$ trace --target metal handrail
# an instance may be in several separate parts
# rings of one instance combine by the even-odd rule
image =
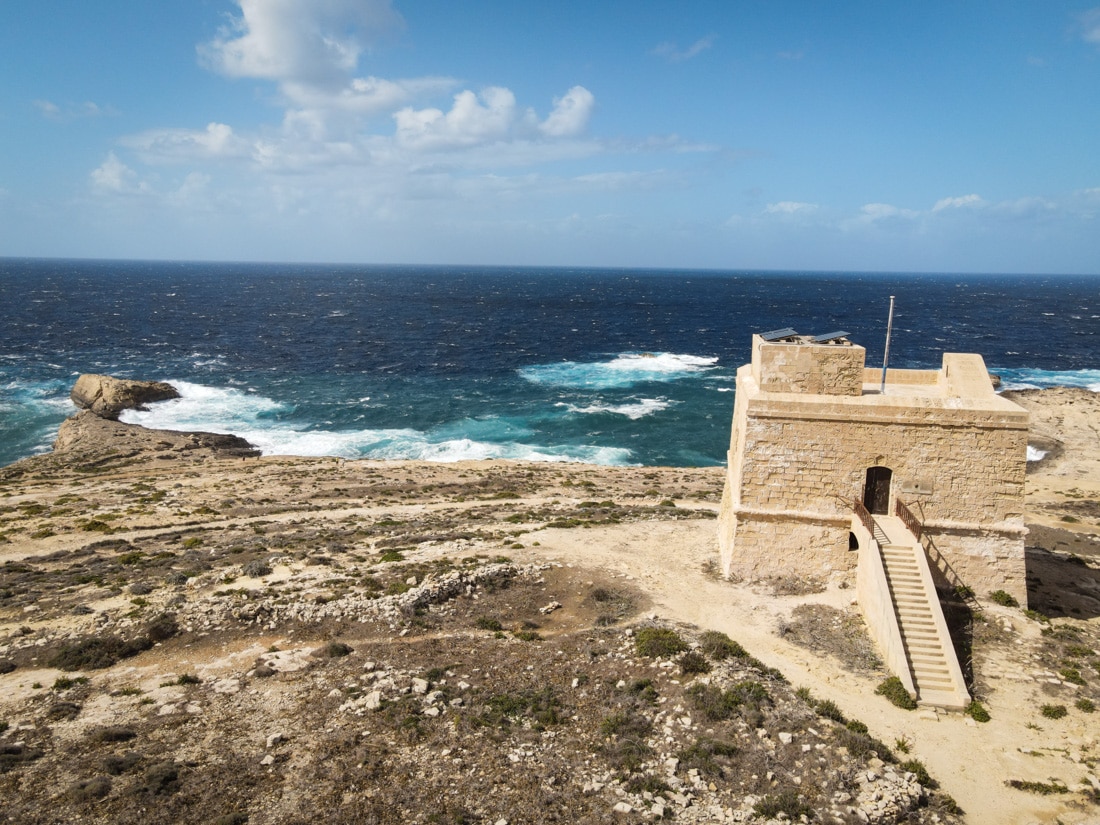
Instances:
[[[902,521],[905,526],[915,537],[918,541],[922,540],[923,526],[909,508],[908,508],[900,498],[895,500],[895,515]]]
[[[855,498],[853,508],[866,530],[873,536],[875,535],[875,525],[874,520],[871,514],[867,509],[860,498]]]

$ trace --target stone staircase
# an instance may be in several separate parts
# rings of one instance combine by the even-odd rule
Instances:
[[[890,592],[912,678],[920,704],[955,709],[965,709],[970,699],[932,580],[923,548],[898,518],[875,515],[875,538],[879,545]]]

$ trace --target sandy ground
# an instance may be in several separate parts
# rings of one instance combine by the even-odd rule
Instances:
[[[515,513],[576,506],[585,498],[630,500],[654,508],[675,500],[683,519],[632,521],[574,529],[530,526],[508,547],[515,561],[553,560],[638,586],[648,597],[651,611],[662,619],[726,632],[761,660],[868,725],[875,736],[890,744],[902,739],[975,823],[1098,823],[1100,812],[1076,795],[1039,796],[1005,787],[1005,780],[1059,781],[1073,788],[1097,773],[1100,745],[1100,714],[1072,713],[1059,721],[1042,718],[1038,706],[1053,702],[1070,705],[1100,680],[1100,673],[1089,670],[1087,689],[1059,680],[1042,653],[1049,645],[1049,626],[1018,609],[982,604],[985,623],[995,631],[975,640],[975,677],[992,721],[981,725],[960,714],[899,710],[874,693],[883,673],[853,670],[838,658],[813,653],[780,634],[797,606],[815,602],[855,615],[854,588],[834,586],[825,593],[780,597],[765,589],[725,582],[716,575],[716,527],[713,518],[722,484],[721,470],[528,466],[487,463],[460,465],[371,464],[322,459],[215,460],[196,452],[194,456],[106,466],[93,474],[64,471],[64,459],[7,475],[1,495],[8,512],[1,524],[0,563],[79,550],[90,538],[71,527],[31,540],[30,516],[16,509],[29,503],[81,497],[70,518],[84,518],[97,508],[120,513],[111,538],[134,541],[193,529],[244,530],[261,523],[266,532],[358,519],[435,519],[453,531],[483,529],[485,508],[506,505]],[[1032,413],[1032,443],[1048,452],[1028,475],[1029,578],[1044,580],[1031,606],[1056,618],[1054,627],[1072,627],[1096,648],[1100,633],[1100,395],[1083,391],[1051,390],[1014,394]],[[0,704],[17,701],[33,681],[53,680],[55,673],[24,669],[0,678],[5,694]],[[154,483],[167,491],[167,503],[124,511],[137,485]],[[0,639],[21,623],[35,624],[34,610],[18,615],[0,612]],[[441,493],[476,478],[485,495],[467,498]],[[494,478],[525,476],[532,482],[494,495]],[[231,496],[238,500],[238,512],[210,505]],[[330,476],[334,485],[340,496],[319,487]],[[93,605],[97,611],[113,608],[109,598]],[[254,657],[253,644],[238,655]],[[117,609],[129,600],[117,595]]]

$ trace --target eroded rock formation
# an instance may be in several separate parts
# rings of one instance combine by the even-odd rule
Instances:
[[[71,401],[82,409],[88,410],[103,419],[116,420],[124,409],[144,409],[144,404],[177,398],[181,395],[170,383],[121,379],[110,376],[95,374],[81,374],[77,380],[70,394]]]

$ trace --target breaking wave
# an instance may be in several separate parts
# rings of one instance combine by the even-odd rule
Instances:
[[[1095,392],[1100,392],[1100,369],[1088,369],[1064,371],[1021,368],[994,370],[1002,380],[1001,389],[1006,390],[1033,389],[1056,387],[1075,387],[1082,388]]]
[[[620,415],[633,420],[637,420],[669,408],[674,402],[663,399],[640,399],[634,402],[619,404],[608,404],[598,403],[582,406],[560,403],[556,406],[565,407],[570,413],[589,414],[607,414]]]
[[[668,382],[696,376],[715,368],[719,358],[667,353],[624,353],[608,361],[588,362],[563,361],[559,363],[536,365],[523,368],[518,371],[520,376],[531,383],[583,389],[621,389],[648,382]]]
[[[147,411],[126,410],[119,420],[153,429],[196,431],[232,434],[245,438],[265,455],[330,456],[384,460],[415,460],[445,462],[491,459],[555,462],[580,462],[621,466],[632,463],[632,451],[625,448],[580,444],[534,444],[519,440],[534,433],[519,421],[494,417],[456,421],[428,431],[405,428],[372,428],[348,430],[332,430],[299,426],[280,420],[280,416],[293,411],[293,407],[255,393],[229,388],[215,388],[183,381],[169,381],[182,393],[180,398],[149,405]]]

